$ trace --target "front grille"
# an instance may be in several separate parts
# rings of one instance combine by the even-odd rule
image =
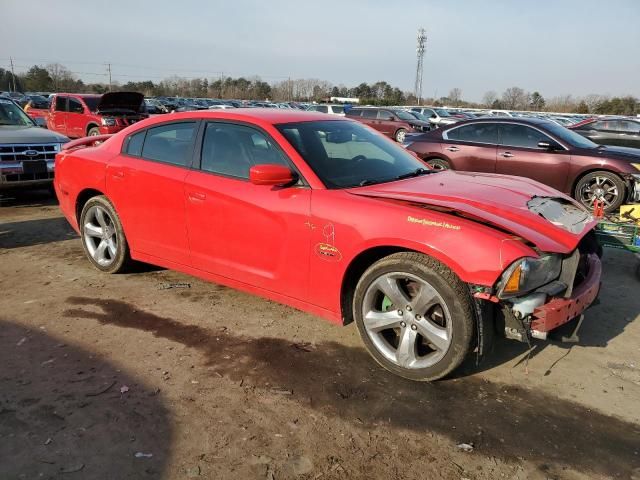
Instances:
[[[12,144],[8,145],[0,145],[0,162],[17,162],[35,160],[54,160],[59,147],[59,144]],[[26,155],[27,151],[31,155]]]
[[[42,172],[40,173],[30,173],[10,174],[4,175],[3,178],[5,182],[24,182],[28,181],[51,180],[55,177],[53,172]]]

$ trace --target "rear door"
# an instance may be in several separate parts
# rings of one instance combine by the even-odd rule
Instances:
[[[444,155],[448,158],[454,170],[494,173],[496,168],[496,160],[498,137],[498,131],[497,124],[492,122],[480,122],[452,128],[442,132],[443,143],[442,147]]]
[[[360,121],[365,124],[381,132],[379,123],[377,119],[378,109],[371,109],[367,108],[362,110],[362,114],[360,118]]]
[[[49,119],[49,129],[68,136],[66,125],[66,117],[68,109],[68,98],[63,95],[56,95],[54,100],[52,103],[52,113]]]
[[[192,265],[199,269],[247,284],[300,299],[306,298],[307,289],[311,231],[308,220],[310,213],[311,189],[303,183],[284,188],[256,185],[249,182],[249,170],[251,166],[261,164],[276,164],[294,167],[274,140],[265,132],[252,126],[227,122],[208,122],[202,135],[200,168],[190,171],[185,183],[186,212]]]
[[[388,136],[392,137],[395,132],[396,124],[395,117],[392,112],[386,110],[380,109],[377,114],[377,129],[381,132]]]
[[[66,128],[68,137],[77,138],[84,137],[86,133],[85,129],[86,127],[85,107],[83,102],[79,98],[69,97],[68,102],[68,110],[66,122]]]
[[[562,150],[552,151],[538,146],[539,142],[559,143],[540,130],[523,124],[509,123],[499,123],[499,144],[497,152],[496,173],[531,178],[561,191],[565,191],[571,159],[570,152],[562,146]]]
[[[189,252],[186,225],[184,191],[184,180],[192,163],[193,149],[198,122],[192,121],[168,123],[149,128],[133,135],[125,140],[122,153],[108,163],[107,170],[107,193],[114,203],[122,221],[132,251],[163,260],[160,264],[171,263],[185,265],[189,265]]]

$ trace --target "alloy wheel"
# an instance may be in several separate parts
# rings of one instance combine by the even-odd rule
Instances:
[[[449,310],[442,297],[432,285],[418,276],[401,272],[392,272],[381,275],[371,283],[364,296],[362,304],[362,317],[365,330],[377,350],[388,360],[398,366],[409,369],[418,369],[433,366],[445,356],[452,342],[452,324]]]
[[[584,184],[580,191],[580,200],[585,206],[592,207],[595,200],[601,200],[606,208],[616,203],[620,194],[618,187],[611,179],[604,176],[595,175],[591,180]]]
[[[111,265],[115,261],[118,251],[118,243],[116,229],[113,220],[105,208],[98,205],[93,205],[87,212],[84,218],[83,232],[84,242],[87,250],[95,262],[104,267]]]

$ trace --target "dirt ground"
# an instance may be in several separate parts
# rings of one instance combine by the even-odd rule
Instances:
[[[626,252],[606,251],[601,304],[588,311],[578,345],[536,343],[527,362],[527,346],[500,340],[489,360],[477,367],[471,362],[453,378],[428,385],[404,381],[380,369],[365,353],[354,326],[341,328],[288,307],[170,271],[144,266],[134,273],[111,276],[98,272],[85,260],[79,239],[61,216],[54,201],[40,191],[0,202],[0,479],[290,479],[596,479],[603,478],[640,479],[640,282],[634,277],[635,258]],[[457,446],[463,442],[474,446],[471,452]]]

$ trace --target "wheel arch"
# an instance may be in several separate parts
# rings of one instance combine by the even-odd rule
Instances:
[[[76,198],[75,207],[75,217],[76,223],[80,228],[80,217],[85,204],[92,198],[96,196],[104,195],[104,193],[96,189],[92,188],[86,188],[80,192]]]
[[[86,135],[88,136],[91,129],[95,127],[95,128],[99,128],[99,126],[97,123],[93,122],[92,122],[88,124],[85,130]]]

